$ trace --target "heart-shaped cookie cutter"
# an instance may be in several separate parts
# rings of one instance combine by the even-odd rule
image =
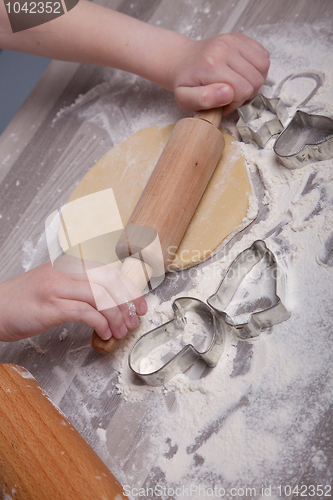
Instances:
[[[286,107],[282,100],[278,98],[268,98],[262,94],[258,94],[248,103],[238,108],[239,119],[236,125],[237,129],[240,134],[243,141],[247,143],[253,141],[263,148],[264,146],[271,137],[280,133],[284,128],[284,124],[288,118],[288,112]],[[270,115],[267,118],[266,114]]]
[[[208,298],[207,304],[201,300],[189,297],[179,297],[171,304],[176,317],[166,323],[151,330],[138,339],[132,348],[129,355],[129,367],[138,377],[148,385],[155,386],[162,385],[174,376],[184,372],[199,359],[204,360],[210,368],[216,365],[223,351],[225,335],[228,331],[234,333],[241,339],[250,339],[258,336],[262,329],[284,321],[290,316],[282,301],[284,297],[285,277],[277,262],[276,258],[263,241],[257,240],[250,247],[239,254],[229,267],[216,292]],[[227,307],[243,279],[260,260],[268,265],[275,283],[275,290],[276,300],[274,304],[263,310],[251,314],[247,323],[235,324],[231,318],[226,312]],[[186,328],[188,312],[196,313],[204,323],[206,332],[209,337],[209,345],[201,351],[190,344],[185,345],[180,351],[165,362],[161,360],[159,366],[148,372],[145,366],[142,371],[142,364],[152,351],[171,340],[181,336]]]
[[[284,125],[288,118],[288,110],[280,98],[268,98],[259,93],[251,102],[238,108],[239,119],[236,126],[244,143],[255,142],[263,149],[269,139],[275,135],[279,135],[274,145],[273,149],[282,164],[289,169],[297,169],[313,162],[326,160],[333,157],[333,120],[327,116],[308,114],[298,109],[286,128]],[[270,119],[265,116],[266,111],[270,111]],[[272,113],[277,116],[271,119]],[[300,74],[305,77],[308,74]],[[319,85],[317,81],[316,91]]]
[[[283,165],[290,169],[297,169],[302,167],[307,164],[318,161],[322,161],[333,157],[333,120],[328,117],[320,115],[311,115],[299,110],[298,110],[288,125],[282,132],[277,139],[274,146],[274,151]]]

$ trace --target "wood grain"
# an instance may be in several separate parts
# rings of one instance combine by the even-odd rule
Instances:
[[[166,268],[172,262],[175,253],[221,155],[224,147],[224,140],[220,131],[204,120],[188,118],[178,122],[173,130],[169,140],[126,226],[143,226],[151,227],[157,232],[162,248],[164,264]]]
[[[19,366],[5,364],[0,366],[0,484],[3,494],[13,495],[18,500],[35,500],[49,498],[53,500],[80,499],[121,500],[123,491],[122,487],[65,416],[54,404],[28,371]]]

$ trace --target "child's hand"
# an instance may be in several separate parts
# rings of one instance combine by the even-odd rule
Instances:
[[[104,275],[104,285],[93,283],[94,294],[109,295],[109,300],[113,301],[114,306],[102,311],[97,311],[91,285],[88,280],[78,275],[59,272],[53,269],[49,262],[0,285],[0,341],[15,341],[33,336],[60,325],[65,322],[82,322],[94,328],[97,334],[104,339],[108,339],[111,335],[117,338],[123,337],[128,330],[138,325],[138,315],[146,314],[147,306],[141,293],[130,280],[113,268]]]
[[[233,111],[255,95],[264,82],[269,68],[269,52],[257,42],[244,35],[236,33],[231,33],[217,36],[197,41],[188,39],[188,44],[184,44],[183,53],[174,69],[171,75],[172,89],[180,106],[187,110],[192,111],[224,106],[224,115]]]

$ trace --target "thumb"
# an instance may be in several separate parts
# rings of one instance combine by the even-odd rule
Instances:
[[[186,86],[177,87],[174,93],[176,99],[179,105],[184,109],[188,111],[194,111],[224,106],[231,103],[234,98],[234,91],[229,85],[225,84],[216,83],[211,85],[192,87],[184,87]]]

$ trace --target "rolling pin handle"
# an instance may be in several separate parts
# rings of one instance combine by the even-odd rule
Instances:
[[[194,118],[199,119],[205,120],[213,125],[217,128],[219,128],[221,122],[223,110],[222,106],[218,108],[215,108],[207,110],[202,110],[195,113]]]

